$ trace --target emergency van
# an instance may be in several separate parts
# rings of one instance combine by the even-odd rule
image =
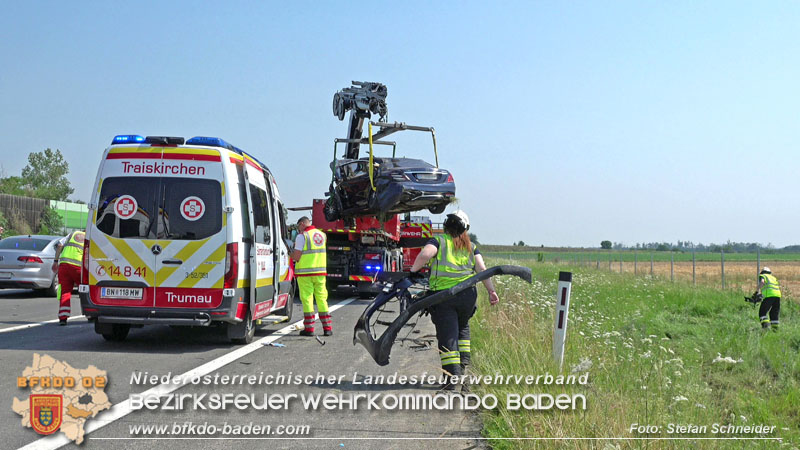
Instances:
[[[267,315],[291,316],[294,296],[293,267],[289,257],[285,208],[281,201],[275,179],[266,166],[249,154],[219,138],[209,137],[192,138],[128,135],[115,136],[102,158],[90,203],[79,291],[83,313],[94,323],[96,332],[112,342],[124,340],[132,326],[154,325],[197,326],[221,325],[226,327],[228,336],[234,343],[250,343],[256,328]]]

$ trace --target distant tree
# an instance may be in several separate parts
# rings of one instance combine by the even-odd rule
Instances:
[[[472,243],[479,244],[479,242],[476,234],[472,233],[468,233],[469,238]]]
[[[40,223],[40,228],[39,233],[44,234],[59,234],[63,233],[64,223],[62,216],[55,209],[47,205],[42,212]]]
[[[521,247],[525,246],[525,244],[521,239],[516,245]]]
[[[6,177],[0,178],[0,193],[5,194],[17,195],[24,196],[32,196],[34,192],[29,192],[26,188],[25,184],[22,178],[23,177],[15,176]]]
[[[660,243],[656,248],[656,251],[665,251],[670,250],[670,246],[668,244],[664,243]]]
[[[603,240],[600,245],[602,249],[611,249],[612,247],[612,242],[608,240]]]
[[[65,201],[74,191],[66,175],[69,173],[69,165],[64,158],[62,154],[58,149],[54,151],[48,148],[41,152],[33,152],[28,155],[28,165],[23,168],[22,173],[22,178],[38,198]]]

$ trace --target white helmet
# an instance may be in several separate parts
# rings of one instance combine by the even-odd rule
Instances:
[[[767,273],[771,274],[771,271],[769,267],[763,267],[761,271],[761,273]]]
[[[467,230],[469,230],[470,226],[469,219],[466,213],[460,210],[455,211],[455,212],[448,214],[444,224],[446,228],[454,229],[460,234]]]

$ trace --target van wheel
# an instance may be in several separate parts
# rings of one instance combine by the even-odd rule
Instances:
[[[232,343],[239,345],[250,344],[253,340],[255,332],[255,324],[251,317],[249,310],[244,321],[234,324],[227,324],[227,331],[228,337]]]
[[[295,288],[294,283],[288,294],[288,298],[285,307],[275,312],[274,314],[279,315],[283,315],[288,317],[291,319],[293,312],[295,292]]]
[[[102,323],[95,321],[95,332],[102,335],[105,340],[115,342],[120,342],[125,340],[129,334],[130,328],[130,324],[114,324]]]

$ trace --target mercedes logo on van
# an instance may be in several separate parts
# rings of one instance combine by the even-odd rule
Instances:
[[[158,255],[162,252],[162,248],[160,245],[156,244],[151,247],[151,250],[154,255]]]

